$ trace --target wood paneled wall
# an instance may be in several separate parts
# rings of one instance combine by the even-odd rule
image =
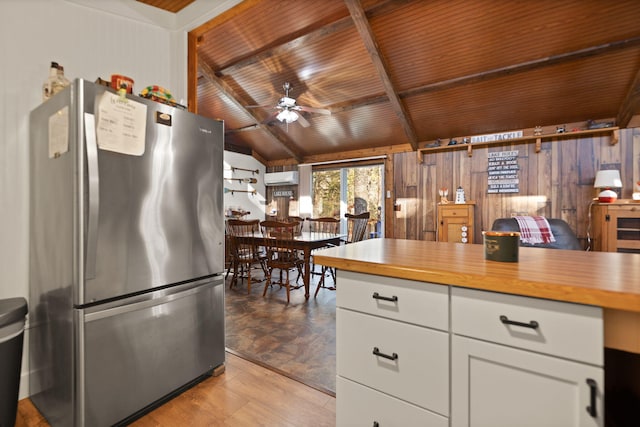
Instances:
[[[596,172],[600,169],[620,169],[623,186],[620,197],[630,199],[634,183],[640,179],[640,128],[620,129],[618,144],[610,145],[610,134],[542,142],[540,153],[536,153],[534,142],[474,148],[471,157],[463,150],[425,153],[423,162],[419,163],[418,157],[415,152],[393,154],[393,190],[396,207],[393,211],[393,224],[387,224],[387,236],[398,238],[422,240],[436,240],[436,204],[439,200],[438,189],[445,186],[449,189],[449,200],[455,200],[455,190],[459,185],[464,189],[467,199],[476,202],[475,225],[475,242],[482,242],[482,230],[489,230],[495,218],[509,217],[514,213],[564,219],[576,233],[586,247],[590,202],[599,193],[593,187]],[[488,152],[518,150],[519,178],[519,194],[488,194]]]

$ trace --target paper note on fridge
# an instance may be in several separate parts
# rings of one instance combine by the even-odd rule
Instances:
[[[100,149],[131,155],[142,155],[145,150],[145,141],[147,110],[146,105],[105,91],[98,102],[97,144]]]
[[[49,133],[49,158],[56,158],[69,151],[69,107],[65,106],[49,117],[48,127]]]

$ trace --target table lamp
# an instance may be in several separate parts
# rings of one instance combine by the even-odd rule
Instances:
[[[598,196],[598,201],[602,203],[613,203],[617,198],[617,193],[611,189],[614,188],[621,188],[622,184],[619,170],[599,170],[596,175],[594,184],[594,188],[598,188],[602,190]]]

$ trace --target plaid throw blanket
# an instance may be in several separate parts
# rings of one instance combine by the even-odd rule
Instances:
[[[522,242],[529,244],[535,244],[555,242],[555,239],[550,229],[550,226],[546,218],[542,216],[516,216],[515,218],[519,225],[520,231],[520,238]]]

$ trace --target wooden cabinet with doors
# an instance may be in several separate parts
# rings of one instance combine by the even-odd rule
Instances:
[[[619,200],[613,203],[595,203],[592,207],[592,217],[591,221],[593,244],[593,249],[597,251],[617,252],[640,253],[640,202],[629,200]]]
[[[475,202],[468,202],[463,204],[443,204],[439,203],[437,207],[437,240],[444,242],[474,243],[474,214]]]

